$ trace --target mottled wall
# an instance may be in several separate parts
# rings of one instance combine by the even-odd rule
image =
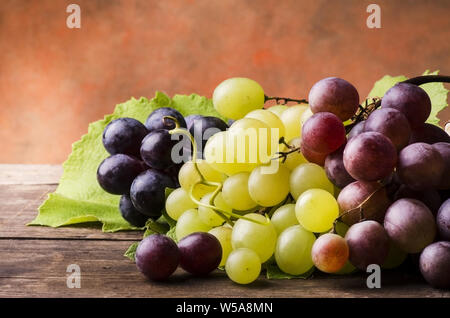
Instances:
[[[450,0],[423,1],[397,0],[382,1],[344,0],[313,1],[287,0],[163,0],[155,1],[119,0],[0,0],[0,163],[62,163],[71,150],[71,144],[87,131],[88,123],[101,118],[104,114],[112,112],[115,104],[126,100],[131,96],[152,96],[155,90],[162,90],[170,94],[195,92],[209,97],[216,85],[229,76],[244,76],[252,78],[261,83],[269,95],[305,97],[313,83],[322,78],[333,75],[342,77],[352,82],[363,97],[368,93],[374,81],[386,74],[411,76],[421,73],[426,69],[440,69],[442,73],[450,74]],[[367,29],[366,24],[366,6],[374,1],[382,6],[382,29]],[[80,4],[82,11],[82,28],[77,30],[66,28],[66,6],[71,3]]]

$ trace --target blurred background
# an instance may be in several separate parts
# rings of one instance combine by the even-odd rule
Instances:
[[[115,105],[130,98],[144,96],[151,98],[158,89],[171,95],[196,93],[210,97],[215,86],[228,77],[241,76],[256,79],[269,95],[305,98],[313,84],[319,79],[330,76],[342,77],[356,86],[362,98],[366,96],[376,80],[387,74],[414,77],[429,69],[450,75],[450,0],[338,0],[303,0],[54,0],[0,0],[0,163],[62,163],[71,151],[71,144],[87,132],[88,124],[113,111]],[[381,29],[369,29],[366,25],[367,7],[371,2],[381,6]],[[68,29],[66,8],[71,2],[81,6],[81,29]],[[450,108],[440,114],[441,124],[450,118]]]

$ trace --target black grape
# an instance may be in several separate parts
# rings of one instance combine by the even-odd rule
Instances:
[[[441,242],[436,242],[430,245],[425,248],[420,256],[420,270],[423,276],[428,283],[432,286],[436,288],[443,288],[445,289],[450,288],[450,242],[446,241],[439,241]]]
[[[433,144],[433,148],[439,152],[444,161],[445,165],[444,173],[443,174],[441,178],[441,180],[438,186],[438,188],[443,190],[450,189],[450,143],[443,142],[440,142]]]
[[[450,199],[448,199],[443,203],[438,211],[436,219],[438,229],[439,237],[443,240],[450,241]]]
[[[434,214],[436,214],[441,204],[441,198],[438,192],[434,189],[427,189],[420,191],[415,191],[407,186],[402,184],[395,194],[394,201],[403,198],[410,198],[418,200],[424,203],[430,210]]]
[[[203,158],[202,153],[208,139],[215,134],[221,131],[227,130],[228,126],[224,121],[219,118],[211,116],[201,116],[193,119],[192,123],[188,128],[190,133],[195,139],[198,149],[198,158]],[[190,150],[190,144],[189,147]]]
[[[186,128],[189,130],[193,123],[195,119],[201,118],[203,116],[196,114],[192,114],[194,115],[189,115],[184,118],[186,123]]]
[[[365,126],[365,121],[362,121],[358,123],[352,128],[347,137],[348,139],[349,140],[354,137],[358,135],[363,132],[364,132]]]
[[[345,168],[343,161],[343,153],[345,146],[343,146],[336,151],[330,154],[326,157],[325,162],[324,168],[328,178],[331,182],[339,188],[343,188],[356,180],[352,177],[350,175]]]
[[[184,117],[176,110],[172,108],[166,107],[162,107],[164,108],[159,108],[152,112],[147,119],[145,125],[148,130],[151,131],[159,129],[163,129],[170,130],[175,128],[175,124],[173,120],[169,119],[164,119],[165,116],[170,116],[175,117],[181,128],[186,128],[186,123]]]
[[[104,130],[102,137],[103,144],[106,150],[111,154],[115,154],[119,153],[126,154],[137,157],[139,157],[141,141],[148,133],[148,131],[142,123],[132,118],[119,118],[109,123]]]
[[[422,142],[430,144],[434,144],[439,142],[443,142],[450,143],[450,137],[444,130],[437,126],[427,123],[419,127],[412,130],[410,139],[409,143],[411,144],[419,142]]]
[[[383,108],[394,108],[401,112],[405,115],[413,129],[422,126],[430,114],[431,110],[431,101],[427,93],[421,87],[407,83],[398,83],[386,92],[382,99],[381,106]]]
[[[172,150],[178,140],[172,140],[172,136],[167,130],[161,129],[157,129],[159,130],[154,130],[147,135],[142,142],[140,150],[141,157],[144,162],[149,166],[155,169],[162,170],[174,165],[174,161],[172,159]]]
[[[138,174],[149,168],[142,162],[133,157],[123,154],[115,154],[103,160],[99,166],[97,172],[97,179],[100,186],[107,192],[113,194],[125,194],[129,193],[131,184]]]
[[[149,216],[147,216],[139,212],[134,206],[129,196],[129,195],[124,194],[126,195],[122,195],[120,200],[119,207],[122,216],[126,221],[132,225],[137,227],[141,227],[145,226],[146,223],[149,218]]]

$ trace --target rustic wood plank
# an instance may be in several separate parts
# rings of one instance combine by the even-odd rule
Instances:
[[[179,269],[168,282],[162,283],[149,282],[138,272],[134,264],[122,256],[129,243],[121,241],[116,242],[106,241],[72,240],[8,240],[2,239],[0,243],[2,254],[0,261],[0,297],[450,297],[450,292],[434,289],[425,284],[420,276],[396,272],[382,272],[382,289],[368,289],[365,284],[366,277],[364,273],[346,276],[317,275],[314,279],[302,280],[267,280],[262,278],[250,286],[241,286],[233,283],[225,277],[225,273],[218,270],[207,278],[195,278]],[[81,269],[81,289],[68,289],[66,283],[67,275],[66,271],[68,264],[78,264]]]
[[[58,184],[60,178],[63,170],[61,165],[30,165],[8,164],[0,164],[0,185],[19,184]]]

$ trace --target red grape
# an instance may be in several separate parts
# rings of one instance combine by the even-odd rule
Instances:
[[[348,259],[349,255],[349,249],[346,240],[340,236],[336,234],[327,233],[320,236],[314,243],[311,252],[313,262],[317,268],[324,272],[329,273],[334,273],[339,271],[346,263]]]
[[[320,112],[322,113],[317,113],[310,117],[304,124],[302,128],[302,140],[307,148],[317,153],[328,154],[336,150],[346,142],[346,135],[345,128],[341,120],[334,114],[327,112]]]
[[[439,288],[450,288],[450,242],[446,241],[439,241],[441,242],[436,242],[430,245],[425,248],[420,256],[420,270],[423,276],[428,283],[434,287]]]
[[[339,188],[343,188],[347,185],[357,180],[350,176],[350,175],[345,168],[343,161],[343,152],[345,147],[343,146],[336,151],[330,154],[326,158],[324,167],[327,175],[331,182]]]

